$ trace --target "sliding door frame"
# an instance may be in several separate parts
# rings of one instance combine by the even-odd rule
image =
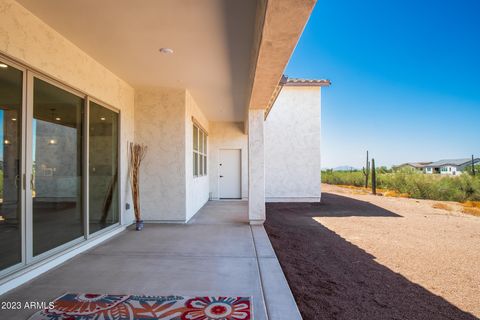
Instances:
[[[85,122],[87,129],[87,133],[85,141],[86,158],[84,163],[86,172],[88,173],[85,185],[86,201],[86,217],[89,218],[89,178],[90,174],[89,169],[90,164],[89,154],[90,140],[89,136],[90,128],[90,123],[89,119],[90,111],[90,102],[92,102],[111,111],[116,113],[118,115],[117,124],[118,128],[117,147],[117,177],[119,221],[109,226],[97,231],[92,234],[89,233],[89,220],[85,219],[87,225],[84,230],[86,230],[85,239],[89,239],[110,231],[123,224],[122,217],[122,209],[121,205],[122,201],[121,192],[121,159],[120,154],[121,142],[121,114],[120,110],[93,97],[87,96],[87,110],[85,113],[88,121]]]
[[[82,164],[82,192],[83,196],[82,199],[83,221],[84,238],[85,240],[89,239],[89,175],[89,141],[90,131],[89,127],[90,101],[90,97],[86,96],[85,99],[84,109],[83,126],[83,130],[84,134],[82,136],[83,139],[82,144],[83,151],[82,158],[83,163]]]
[[[19,180],[20,195],[19,204],[21,212],[21,262],[0,271],[0,284],[16,274],[29,269],[34,265],[40,262],[59,255],[71,248],[90,239],[98,237],[115,229],[124,224],[122,203],[123,197],[121,185],[122,179],[121,151],[122,116],[121,110],[65,83],[61,80],[46,74],[32,66],[22,62],[17,62],[16,59],[0,52],[0,61],[21,71],[22,71],[22,93],[21,120],[22,125],[21,134]],[[33,108],[34,78],[41,80],[84,99],[83,111],[82,138],[82,200],[83,236],[77,238],[33,257],[33,200],[32,195],[33,179]],[[118,209],[119,221],[92,234],[89,234],[89,133],[90,123],[89,119],[90,107],[90,100],[95,103],[118,114],[117,161],[118,187]]]
[[[21,253],[21,261],[0,271],[0,278],[12,273],[25,267],[27,263],[26,240],[26,226],[25,187],[24,179],[25,175],[25,153],[24,148],[26,141],[26,134],[25,129],[26,117],[27,85],[27,68],[6,56],[0,55],[0,61],[6,63],[7,65],[19,70],[22,72],[22,91],[21,116],[18,120],[21,124],[21,136],[19,150],[20,150],[19,173],[17,179],[17,193],[19,188],[20,189],[18,201],[18,205],[20,208],[20,230],[21,234],[20,238],[21,244],[20,243]]]
[[[84,119],[86,113],[87,99],[87,95],[69,87],[40,73],[31,70],[27,70],[27,105],[26,130],[27,140],[25,153],[26,166],[25,170],[27,183],[26,184],[26,222],[27,227],[26,232],[27,242],[26,240],[27,264],[34,263],[42,260],[77,244],[85,240],[85,229],[83,229],[83,235],[37,255],[33,257],[33,201],[32,192],[34,181],[32,166],[33,166],[33,129],[34,89],[34,78],[38,79],[58,88],[66,91],[78,97],[83,99],[83,111],[84,115],[82,119],[82,161],[85,162],[85,152],[84,148],[85,135],[88,135],[88,131],[85,133],[85,124]],[[84,195],[85,174],[82,162],[82,168],[81,185],[82,194],[80,202],[82,206],[82,217],[84,225],[87,217],[87,213],[84,206]]]

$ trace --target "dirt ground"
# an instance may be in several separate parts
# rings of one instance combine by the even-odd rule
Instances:
[[[271,203],[267,205],[267,215],[266,228],[304,319],[477,319],[480,315],[480,217],[471,216],[460,212],[434,208],[439,201],[394,198],[361,194],[354,190],[323,184],[321,204],[293,203]]]

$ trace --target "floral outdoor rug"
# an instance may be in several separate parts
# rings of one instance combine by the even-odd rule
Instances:
[[[174,296],[148,296],[126,295],[86,294],[67,293],[55,300],[53,308],[37,312],[28,320],[143,320],[152,319],[185,320],[252,320],[251,297],[196,297]]]

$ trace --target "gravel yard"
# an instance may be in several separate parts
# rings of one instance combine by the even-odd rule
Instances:
[[[267,219],[265,226],[301,311],[304,319],[477,319],[480,315],[480,218],[454,211],[432,208],[438,201],[393,198],[361,194],[352,190],[335,186],[323,185],[322,204],[287,203],[272,203],[267,205]]]

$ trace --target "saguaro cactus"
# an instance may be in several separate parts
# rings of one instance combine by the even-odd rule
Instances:
[[[371,168],[372,172],[372,192],[375,196],[376,194],[376,174],[375,161],[372,157],[372,164]]]
[[[368,183],[370,171],[369,154],[368,150],[367,149],[366,156],[366,165],[362,170],[365,177],[365,188],[368,188]]]
[[[475,176],[476,174],[475,166],[474,155],[472,155],[471,166],[472,164],[472,175]]]

